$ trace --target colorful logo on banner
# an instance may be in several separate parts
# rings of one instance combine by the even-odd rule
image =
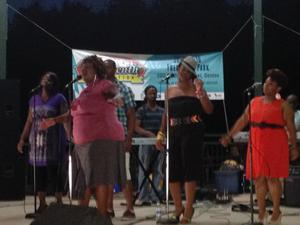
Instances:
[[[181,59],[187,55],[191,55],[198,61],[198,65],[196,71],[198,78],[204,81],[204,86],[211,100],[224,100],[223,59],[222,52],[218,52],[201,54],[169,55],[152,55],[130,54],[123,54],[82,50],[72,50],[73,58],[73,78],[77,77],[76,65],[83,58],[90,55],[96,55],[104,60],[111,59],[115,61],[117,66],[117,70],[116,75],[117,79],[123,82],[132,89],[135,95],[135,100],[144,100],[144,90],[146,86],[151,85],[156,86],[159,92],[158,97],[159,100],[164,100],[164,94],[166,87],[166,83],[163,79],[168,75],[173,74],[172,78],[169,79],[168,85],[174,85],[177,81],[177,67]],[[79,82],[73,85],[75,96],[76,98],[84,87],[84,83]]]

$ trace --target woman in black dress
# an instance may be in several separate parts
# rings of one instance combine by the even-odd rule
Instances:
[[[178,81],[176,85],[169,88],[166,92],[166,96],[168,96],[170,132],[169,134],[170,152],[169,156],[170,184],[170,190],[175,206],[175,216],[177,221],[183,224],[190,223],[194,212],[193,205],[197,185],[196,181],[200,178],[199,174],[201,162],[201,151],[203,142],[204,130],[204,125],[201,116],[202,112],[209,114],[213,112],[213,106],[207,95],[206,91],[203,87],[203,81],[198,79],[195,71],[197,66],[197,62],[192,56],[187,56],[182,60],[178,66]],[[163,119],[161,129],[158,133],[156,147],[160,150],[164,149],[163,143],[166,129],[166,120]],[[186,205],[184,209],[181,197],[181,183],[184,183],[186,199]],[[180,219],[181,214],[182,218]]]

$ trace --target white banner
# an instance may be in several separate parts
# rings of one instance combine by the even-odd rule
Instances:
[[[129,54],[102,52],[83,50],[78,50],[72,49],[73,61],[73,78],[78,77],[77,73],[76,66],[79,61],[85,57],[91,55],[96,55],[104,60],[111,59],[115,61],[117,66],[117,71],[116,75],[117,79],[123,82],[132,89],[135,95],[135,100],[144,100],[144,92],[145,86],[152,85],[156,86],[158,93],[158,100],[164,100],[164,94],[166,86],[165,82],[160,82],[165,75],[173,73],[175,76],[169,80],[169,84],[172,85],[177,82],[177,67],[181,59],[187,55],[191,55],[198,61],[198,65],[196,71],[198,78],[203,80],[205,89],[206,89],[211,100],[224,100],[223,61],[223,56],[222,52],[217,52],[201,54],[169,55],[153,55]],[[76,98],[84,87],[84,83],[80,82],[73,85],[75,96]]]

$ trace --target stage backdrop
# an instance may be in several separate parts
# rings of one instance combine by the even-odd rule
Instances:
[[[191,55],[198,61],[198,65],[196,71],[198,78],[203,79],[205,88],[211,100],[224,100],[223,65],[223,56],[222,52],[217,52],[198,54],[162,55],[123,54],[106,52],[102,52],[72,49],[73,71],[73,78],[77,77],[76,65],[83,58],[90,55],[96,55],[100,57],[104,60],[111,59],[115,61],[117,65],[117,71],[116,76],[119,80],[124,82],[127,86],[131,87],[135,95],[135,100],[143,100],[144,96],[143,91],[147,85],[153,85],[157,87],[158,91],[158,100],[164,100],[164,94],[166,86],[166,83],[160,81],[168,74],[174,74],[175,76],[169,80],[169,84],[172,85],[176,83],[177,79],[177,66],[182,58],[183,58],[187,55]],[[84,87],[83,82],[74,83],[73,89],[76,98]]]

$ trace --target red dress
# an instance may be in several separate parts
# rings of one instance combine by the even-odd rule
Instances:
[[[274,178],[283,178],[288,177],[289,160],[288,141],[287,133],[284,127],[286,123],[285,122],[282,109],[283,100],[275,100],[271,102],[265,102],[263,96],[254,98],[251,102],[251,121],[255,123],[263,123],[280,125],[274,128],[267,126],[262,127],[258,126],[251,126],[252,145],[253,155],[253,177],[254,179],[260,176],[264,176]],[[250,153],[249,144],[248,142],[247,164],[246,175],[249,180],[250,177]]]

